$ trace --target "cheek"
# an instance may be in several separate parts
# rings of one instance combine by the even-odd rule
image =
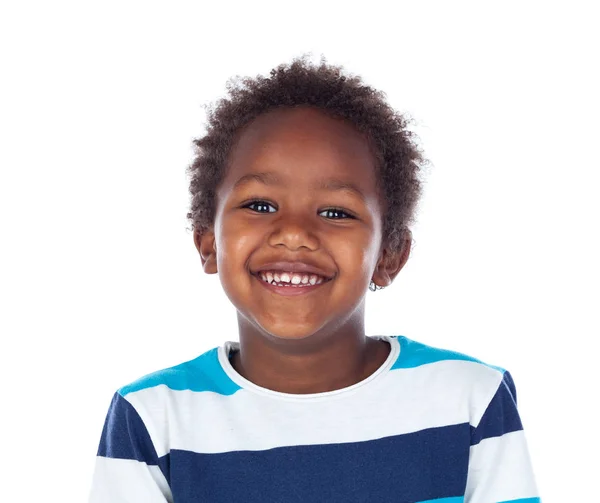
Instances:
[[[328,245],[336,259],[341,270],[345,270],[349,274],[356,276],[370,276],[375,266],[377,258],[378,247],[373,238],[372,233],[365,232],[364,234],[354,236],[353,239],[336,240],[336,242]]]
[[[251,242],[251,236],[229,222],[221,225],[215,235],[217,246],[217,266],[220,283],[227,297],[237,310],[242,310],[249,297],[251,279],[248,273],[249,268],[247,262],[254,248]]]
[[[217,242],[217,262],[220,272],[235,274],[240,274],[240,269],[246,267],[246,262],[255,247],[257,239],[255,235],[249,231],[248,227],[234,222],[230,222],[220,226],[218,232],[215,237]]]

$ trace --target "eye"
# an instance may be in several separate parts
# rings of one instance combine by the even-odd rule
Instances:
[[[262,213],[271,213],[276,211],[273,205],[263,200],[255,200],[243,206],[243,208],[248,208],[255,212]],[[267,208],[272,207],[275,210],[271,211]],[[266,212],[265,210],[266,207]]]
[[[320,214],[325,213],[326,213],[325,217],[327,218],[336,219],[352,219],[356,218],[354,217],[348,213],[340,209],[336,208],[330,208],[320,212]],[[344,215],[344,217],[340,217],[335,215]]]
[[[242,208],[247,208],[257,213],[273,213],[277,211],[274,205],[264,200],[254,200],[242,206]],[[319,215],[324,214],[325,218],[341,220],[344,219],[354,219],[356,218],[340,208],[328,208],[318,213]]]

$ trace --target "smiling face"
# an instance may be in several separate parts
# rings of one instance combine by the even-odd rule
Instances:
[[[239,313],[240,328],[280,339],[296,339],[362,329],[364,322],[364,300],[371,278],[380,286],[389,285],[407,259],[408,253],[392,255],[382,248],[382,205],[376,189],[376,165],[367,141],[350,123],[332,118],[312,108],[278,109],[260,116],[243,130],[230,154],[226,176],[218,189],[214,228],[201,236],[195,233],[195,240],[206,273],[218,273],[226,294]],[[261,279],[261,271],[282,281],[283,272],[298,272],[296,279],[290,274],[293,285],[276,288]],[[292,264],[282,266],[275,263],[284,261]],[[310,273],[319,273],[311,281]]]

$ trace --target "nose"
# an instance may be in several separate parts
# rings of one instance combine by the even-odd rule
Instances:
[[[315,232],[314,223],[310,222],[306,217],[289,215],[285,216],[282,216],[275,221],[273,229],[269,236],[268,244],[272,246],[282,245],[291,250],[297,250],[303,247],[313,251],[319,248],[319,240]]]

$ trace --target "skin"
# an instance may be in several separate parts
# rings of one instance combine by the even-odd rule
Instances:
[[[390,352],[390,344],[366,337],[364,328],[365,298],[371,278],[379,286],[390,285],[408,259],[412,236],[408,232],[401,248],[393,252],[382,243],[382,205],[376,189],[375,159],[365,137],[348,122],[331,118],[312,107],[271,111],[258,117],[241,131],[230,153],[225,177],[218,189],[214,226],[202,234],[194,232],[194,241],[206,274],[218,274],[226,294],[237,310],[241,350],[232,357],[232,365],[239,374],[259,386],[284,393],[299,394],[321,393],[347,387],[366,379],[384,363]],[[305,295],[287,297],[268,291],[252,273],[267,262],[281,261],[309,261],[335,276],[332,280]],[[315,183],[331,178],[340,179],[360,187],[364,200],[347,190],[315,189]],[[267,171],[279,177],[279,184],[265,184],[255,179],[234,188],[241,176]],[[338,207],[346,213],[323,211]],[[251,205],[256,199],[264,202]]]

